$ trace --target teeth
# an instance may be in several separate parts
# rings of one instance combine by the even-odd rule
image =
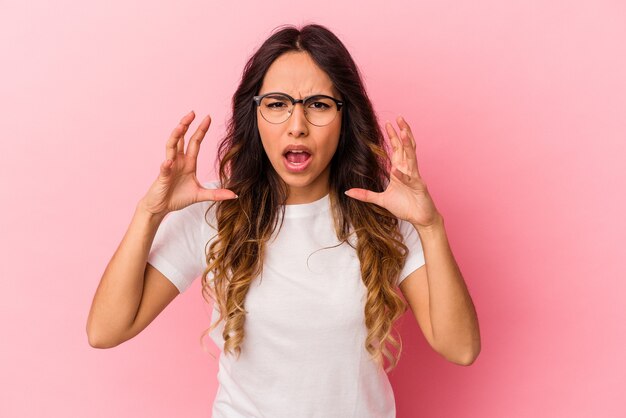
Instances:
[[[305,151],[299,150],[291,150],[287,152],[298,153],[302,153]]]

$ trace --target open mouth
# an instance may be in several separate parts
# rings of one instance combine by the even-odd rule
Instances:
[[[295,172],[303,171],[309,164],[312,159],[310,154],[308,152],[300,150],[294,150],[286,152],[283,156],[283,160],[287,169],[290,171]]]

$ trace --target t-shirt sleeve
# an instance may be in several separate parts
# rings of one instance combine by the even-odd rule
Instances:
[[[408,253],[405,264],[399,275],[398,281],[398,285],[410,274],[426,263],[425,260],[421,241],[418,233],[414,226],[409,222],[399,219],[399,227],[404,239],[404,243],[408,248]]]
[[[204,219],[205,213],[211,202],[198,202],[177,211],[169,213],[160,224],[152,244],[148,257],[147,262],[158,270],[179,289],[181,294],[190,287],[194,280],[202,275],[206,266],[205,246],[210,234],[208,230],[212,230]],[[204,188],[216,188],[214,183],[204,183]]]

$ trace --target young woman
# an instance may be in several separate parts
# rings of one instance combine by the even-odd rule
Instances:
[[[285,27],[271,35],[248,61],[233,100],[233,113],[218,152],[219,180],[200,184],[196,177],[196,163],[200,145],[210,125],[210,116],[204,118],[184,149],[184,136],[195,116],[193,112],[183,117],[168,141],[159,176],[137,206],[131,225],[104,273],[93,302],[87,326],[90,345],[111,348],[137,335],[181,292],[185,291],[197,277],[202,277],[203,296],[213,299],[213,320],[208,333],[220,349],[218,387],[212,417],[395,417],[394,397],[386,373],[398,364],[386,346],[402,347],[391,333],[394,321],[408,309],[397,291],[399,286],[430,346],[451,362],[470,365],[480,352],[479,330],[474,307],[448,243],[441,214],[437,210],[418,171],[415,140],[405,119],[397,118],[399,133],[390,122],[384,125],[392,147],[390,160],[383,135],[354,61],[340,40],[324,26],[308,25],[302,28]],[[391,367],[384,368],[384,359],[391,361]]]

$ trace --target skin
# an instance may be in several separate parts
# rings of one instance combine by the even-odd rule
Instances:
[[[325,196],[329,191],[330,162],[337,148],[340,135],[342,114],[341,110],[330,124],[321,127],[313,125],[306,120],[302,104],[297,104],[288,120],[280,124],[272,124],[263,119],[257,107],[257,115],[258,127],[263,147],[274,169],[289,188],[286,204],[300,204],[313,202]],[[307,52],[288,52],[276,59],[269,68],[263,80],[259,95],[269,92],[284,92],[297,99],[316,94],[324,94],[341,100],[342,98],[334,87],[329,77],[312,59]],[[291,173],[285,167],[283,161],[283,151],[289,144],[302,144],[310,148],[312,152],[310,165],[303,172]]]

